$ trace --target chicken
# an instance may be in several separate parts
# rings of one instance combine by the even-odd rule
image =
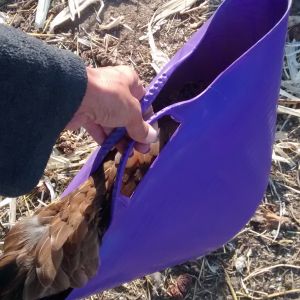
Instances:
[[[98,227],[103,213],[101,209],[105,194],[103,169],[99,168],[96,174],[92,176],[71,194],[39,210],[31,217],[23,219],[12,228],[5,239],[4,252],[0,260],[0,299],[6,300],[20,299],[29,300],[38,299],[72,288],[83,286],[96,273],[99,262],[98,254],[100,239],[104,232]]]
[[[64,299],[72,289],[84,286],[96,273],[100,264],[99,251],[103,235],[109,225],[111,194],[121,155],[115,151],[111,151],[103,163],[93,175],[74,191],[68,195],[36,211],[33,216],[22,219],[8,232],[4,242],[4,250],[0,260],[0,300],[6,300]],[[122,181],[121,193],[126,196],[131,196],[155,158],[166,144],[178,126],[176,122],[167,116],[157,121],[160,129],[159,141],[151,145],[150,151],[146,154],[142,154],[135,151],[132,156],[128,159]]]
[[[5,239],[3,254],[0,258],[0,300],[14,300],[55,299],[63,299],[74,288],[82,287],[89,279],[95,275],[100,263],[99,254],[99,247],[105,231],[109,223],[110,198],[112,186],[116,175],[116,169],[120,159],[119,154],[113,159],[107,159],[91,177],[74,191],[68,195],[36,211],[33,216],[21,220],[10,230]],[[130,196],[141,178],[153,160],[158,154],[158,146],[153,144],[149,153],[145,155],[137,152],[128,160],[124,176],[122,192]]]

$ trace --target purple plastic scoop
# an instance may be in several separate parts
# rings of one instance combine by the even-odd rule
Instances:
[[[101,265],[97,275],[83,288],[73,290],[67,299],[76,299],[119,285],[124,282],[206,254],[227,242],[248,222],[262,198],[267,185],[275,126],[277,100],[279,91],[288,13],[291,2],[287,0],[225,0],[211,19],[194,34],[151,83],[142,102],[142,108],[146,109],[150,104],[160,105],[156,100],[164,98],[191,81],[200,82],[203,89],[196,97],[161,108],[151,121],[168,114],[180,122],[180,126],[154,162],[130,199],[120,194],[120,187],[125,165],[133,142],[123,157],[119,167],[113,194],[113,204],[111,224],[104,237],[100,251]],[[124,135],[124,129],[116,129],[101,148],[96,150],[65,191],[64,196],[84,182],[101,163],[110,149]]]

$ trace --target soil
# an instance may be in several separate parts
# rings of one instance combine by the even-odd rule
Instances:
[[[300,192],[299,165],[299,118],[281,115],[277,122],[277,129],[285,134],[285,142],[294,143],[296,148],[293,152],[289,146],[283,149],[286,155],[292,159],[295,165],[274,162],[270,176],[270,183],[260,206],[251,220],[239,234],[224,246],[205,257],[147,276],[92,297],[90,299],[190,299],[211,300],[250,299],[300,299],[300,207],[299,196]],[[33,24],[36,3],[29,0],[0,7],[0,11],[9,13],[11,24],[29,33],[34,33],[47,43],[74,51],[84,59],[87,65],[99,67],[123,63],[134,66],[144,83],[148,84],[156,74],[151,65],[151,58],[148,41],[139,39],[146,33],[146,27],[156,9],[165,1],[130,0],[126,1],[118,0],[105,1],[105,8],[101,16],[102,24],[108,24],[111,17],[124,16],[126,27],[122,25],[108,31],[101,30],[95,16],[99,7],[98,3],[89,9],[76,24],[65,24],[55,30],[56,36],[48,36],[35,30]],[[170,57],[178,50],[197,28],[196,24],[201,23],[200,16],[196,11],[186,14],[171,16],[168,21],[155,35],[155,40],[159,48]],[[72,155],[75,148],[79,149],[84,145],[77,139],[66,134],[58,140],[57,147],[62,155]],[[51,180],[58,194],[62,191],[74,174],[66,176],[47,170],[46,174]],[[183,90],[184,94],[171,96],[170,101],[181,98],[183,100],[194,95],[195,83],[189,83],[191,87]],[[43,184],[26,197],[33,203],[46,189]],[[64,5],[55,1],[50,13],[56,14]],[[77,38],[93,41],[93,46],[88,46],[75,42]],[[300,15],[299,1],[294,1],[293,13]],[[217,6],[220,1],[209,1],[211,13]],[[19,206],[19,216],[25,214],[25,203]],[[4,237],[6,228],[0,231],[0,240]],[[51,195],[45,193],[45,202]],[[195,7],[199,5],[203,1],[197,1]],[[3,217],[0,224],[7,220]],[[275,145],[283,141],[278,139]],[[108,44],[104,42],[105,36]]]

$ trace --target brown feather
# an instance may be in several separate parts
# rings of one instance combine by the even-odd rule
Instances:
[[[60,221],[60,222],[52,226],[50,226],[51,246],[53,250],[58,250],[62,248],[62,247],[70,236],[72,235],[74,231],[71,226],[62,221]]]
[[[70,292],[72,288],[83,286],[92,277],[96,274],[100,263],[99,254],[99,248],[102,237],[109,223],[110,207],[106,193],[110,192],[114,182],[119,161],[106,161],[101,168],[78,188],[68,195],[40,209],[31,217],[19,221],[7,234],[4,245],[4,253],[0,259],[0,300],[33,300],[42,298],[55,299],[49,295],[58,294],[58,299],[63,299],[64,291]],[[124,184],[123,189],[129,197],[137,185],[137,181],[142,177],[136,175],[135,169],[151,162],[156,154],[151,147],[151,153],[144,155],[136,153],[130,158],[126,167],[125,176],[127,180]]]
[[[43,240],[42,241],[41,245],[37,244],[37,255],[35,261],[35,266],[37,275],[39,282],[42,286],[46,288],[50,286],[54,280],[56,276],[57,270],[54,265],[53,260],[51,254],[51,238],[47,237]]]

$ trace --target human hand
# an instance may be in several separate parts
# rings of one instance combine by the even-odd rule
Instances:
[[[75,130],[83,126],[99,144],[102,144],[109,133],[116,127],[125,127],[129,136],[139,143],[135,146],[137,150],[144,153],[149,151],[149,144],[157,141],[157,133],[155,129],[144,121],[142,115],[139,100],[144,96],[145,91],[139,80],[138,76],[134,70],[127,66],[119,66],[115,67],[108,67],[95,69],[87,67],[87,74],[88,80],[86,93],[79,108],[67,126],[68,130]]]

